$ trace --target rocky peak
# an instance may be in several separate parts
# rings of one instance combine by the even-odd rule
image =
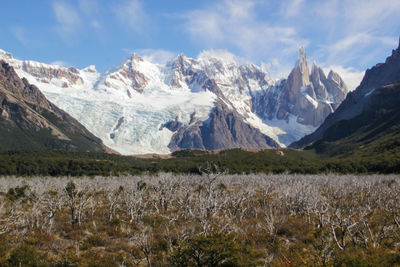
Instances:
[[[80,84],[79,85],[84,83],[83,79],[80,76],[80,71],[73,67],[67,68],[38,63],[33,61],[22,61],[22,70],[28,73],[36,78],[38,82],[50,83],[52,79],[66,79],[67,81],[66,85],[69,86]]]
[[[328,93],[325,85],[326,83],[326,78],[325,74],[321,68],[317,66],[315,62],[313,62],[312,69],[310,77],[311,82],[313,85],[316,96],[319,99],[325,99],[328,97]]]
[[[6,59],[13,59],[13,57],[11,53],[5,52],[5,51],[0,49],[0,57]]]
[[[312,65],[311,72],[311,76],[314,76],[320,78],[320,80],[322,79],[326,79],[325,73],[323,71],[316,63],[314,60]]]
[[[133,62],[142,62],[144,61],[143,58],[136,53],[132,53],[131,58],[130,56],[130,60],[133,64]]]
[[[338,85],[338,87],[342,88],[342,91],[347,92],[348,90],[347,86],[346,85],[338,73],[337,73],[332,70],[331,69],[328,75],[328,80],[332,81]]]
[[[82,71],[92,73],[97,73],[97,71],[95,65],[91,65],[87,67],[82,70]]]
[[[310,76],[308,67],[307,62],[306,54],[303,47],[302,46],[299,50],[299,55],[298,59],[294,68],[289,75],[288,80],[289,86],[293,88],[300,88],[304,86],[308,86],[310,83],[309,76]]]
[[[304,47],[301,46],[299,49],[298,56],[298,61],[296,62],[296,66],[298,66],[304,64],[307,66],[307,60],[306,53]]]
[[[132,95],[131,89],[139,93],[143,93],[144,89],[149,82],[149,78],[139,69],[141,69],[140,65],[146,61],[142,57],[135,53],[133,53],[123,64],[116,68],[105,76],[105,85],[114,89],[121,90],[125,91],[130,99]]]
[[[311,91],[312,88],[306,88],[310,86],[310,76],[305,52],[302,46],[299,51],[299,57],[297,61],[295,66],[289,75],[287,81],[287,90],[288,88],[287,96],[290,102],[294,102],[298,101],[298,96],[301,91]],[[311,92],[307,92],[311,95],[314,94]]]
[[[174,70],[179,72],[183,74],[183,75],[187,75],[185,73],[195,65],[199,64],[198,63],[196,60],[189,58],[188,58],[182,53],[181,53],[166,66],[169,66]]]
[[[193,59],[190,59],[187,57],[182,53],[181,53],[172,61],[175,62],[179,62],[180,65],[186,65],[193,61]]]
[[[281,120],[288,120],[290,114],[297,117],[297,123],[305,125],[319,126],[329,114],[333,112],[344,98],[348,90],[343,81],[338,74],[331,72],[327,79],[323,70],[314,62],[311,69],[311,75],[308,66],[306,54],[302,46],[299,50],[299,57],[293,69],[286,80],[284,80],[280,83],[275,85],[274,90],[270,90],[269,94],[273,96],[278,94],[278,100],[272,101],[268,98],[265,104],[255,100],[257,109],[267,110],[267,113],[261,110],[260,114],[269,119],[275,117]],[[265,101],[265,97],[261,97],[262,101]]]
[[[171,69],[171,71],[172,71],[170,84],[174,87],[177,88],[182,88],[183,84],[182,83],[190,84],[193,80],[194,71],[192,67],[192,66],[198,64],[195,60],[187,58],[183,53],[180,53],[177,57],[167,64]]]

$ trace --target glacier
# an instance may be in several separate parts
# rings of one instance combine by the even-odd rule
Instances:
[[[183,124],[188,125],[193,117],[201,121],[206,121],[217,100],[221,101],[245,118],[245,122],[273,139],[283,147],[314,131],[316,126],[303,124],[298,115],[288,114],[285,119],[278,119],[277,115],[269,116],[261,116],[255,109],[256,95],[274,94],[284,83],[280,80],[274,81],[259,67],[253,64],[239,64],[233,55],[228,54],[221,58],[216,57],[214,52],[202,52],[197,59],[188,58],[181,54],[166,64],[152,62],[134,54],[102,74],[92,65],[80,70],[72,67],[68,68],[26,60],[15,59],[10,53],[0,50],[0,58],[13,66],[19,76],[25,78],[40,89],[50,101],[67,112],[103,141],[105,145],[122,154],[127,155],[152,153],[167,154],[171,152],[168,146],[174,133],[162,125],[170,121],[178,121]],[[321,103],[304,92],[305,97],[315,108]],[[276,97],[280,102],[282,97],[280,92]],[[302,53],[300,61],[306,60]]]

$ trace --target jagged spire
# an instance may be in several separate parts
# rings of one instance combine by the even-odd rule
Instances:
[[[319,68],[315,60],[314,60],[312,64],[312,69],[311,67],[312,72],[311,70],[312,73],[318,71]]]
[[[306,54],[303,46],[301,46],[299,50],[299,62],[306,62]]]
[[[309,70],[307,64],[307,59],[304,47],[302,45],[299,49],[298,59],[296,63],[295,68],[299,68],[301,73],[304,73],[307,77],[309,74]]]

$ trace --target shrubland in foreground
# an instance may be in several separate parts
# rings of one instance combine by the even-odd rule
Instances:
[[[314,176],[294,175],[236,175],[216,174],[203,169],[203,175],[182,175],[160,174],[156,176],[105,177],[83,178],[46,178],[40,177],[24,178],[6,177],[0,179],[0,266],[331,266],[400,266],[400,185],[398,176],[347,176],[325,175]]]

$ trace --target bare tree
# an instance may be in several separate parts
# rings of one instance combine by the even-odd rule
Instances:
[[[76,223],[81,224],[82,216],[83,212],[87,205],[89,201],[92,197],[92,193],[87,189],[78,190],[76,184],[71,181],[65,186],[64,191],[66,198],[66,203],[70,210],[71,222],[72,226]]]
[[[135,245],[137,245],[140,249],[144,255],[148,266],[150,267],[152,266],[151,255],[153,251],[154,244],[153,233],[151,228],[149,227],[143,227],[142,230],[134,234],[134,235],[131,239]]]

